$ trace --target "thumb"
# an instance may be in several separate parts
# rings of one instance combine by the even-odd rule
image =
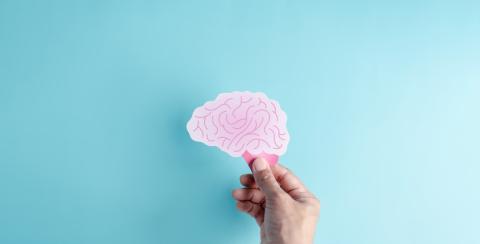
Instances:
[[[266,199],[274,199],[279,197],[285,193],[280,186],[276,180],[270,167],[268,162],[264,159],[259,157],[253,163],[253,175],[255,179],[256,184],[259,186],[260,190],[264,192]]]

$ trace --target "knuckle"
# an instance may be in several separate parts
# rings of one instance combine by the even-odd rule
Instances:
[[[253,208],[254,210],[254,205],[252,204],[248,204],[248,207],[246,208],[246,212],[250,212],[248,213],[252,212]]]
[[[248,191],[247,193],[247,197],[250,201],[251,200],[255,197],[255,192],[253,191]]]
[[[271,173],[266,170],[259,172],[259,179],[264,182],[271,181],[273,176]]]

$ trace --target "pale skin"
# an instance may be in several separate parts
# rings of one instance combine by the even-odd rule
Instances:
[[[320,202],[303,184],[290,170],[278,164],[274,166],[270,166],[263,158],[257,158],[254,162],[252,168],[253,174],[245,174],[240,177],[240,183],[245,187],[234,190],[232,194],[237,203],[237,209],[248,214],[255,219],[260,229],[260,234],[261,244],[312,244],[314,237],[316,225],[320,210]]]

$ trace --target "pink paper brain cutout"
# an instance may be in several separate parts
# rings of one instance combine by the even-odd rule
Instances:
[[[187,124],[187,129],[192,139],[203,143],[210,146],[215,146],[234,157],[238,157],[245,153],[249,153],[253,155],[267,154],[271,154],[279,156],[286,152],[288,143],[290,138],[286,126],[287,116],[276,101],[270,99],[264,94],[259,92],[255,93],[246,91],[242,92],[220,93],[214,101],[208,101],[202,106],[195,109],[191,118]]]

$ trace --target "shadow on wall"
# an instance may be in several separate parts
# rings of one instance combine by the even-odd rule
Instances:
[[[167,120],[165,122],[161,140],[167,140],[162,149],[162,172],[161,187],[167,186],[169,189],[164,197],[155,220],[155,226],[150,226],[158,229],[158,236],[154,239],[162,243],[230,243],[236,239],[235,235],[245,234],[245,225],[254,225],[241,216],[235,208],[235,203],[231,196],[231,190],[238,185],[238,175],[226,161],[229,157],[218,152],[212,148],[192,141],[186,130],[186,124],[193,110],[197,106],[193,100],[179,96],[178,101],[173,101],[169,104]],[[164,112],[157,118],[161,121],[166,117]]]

